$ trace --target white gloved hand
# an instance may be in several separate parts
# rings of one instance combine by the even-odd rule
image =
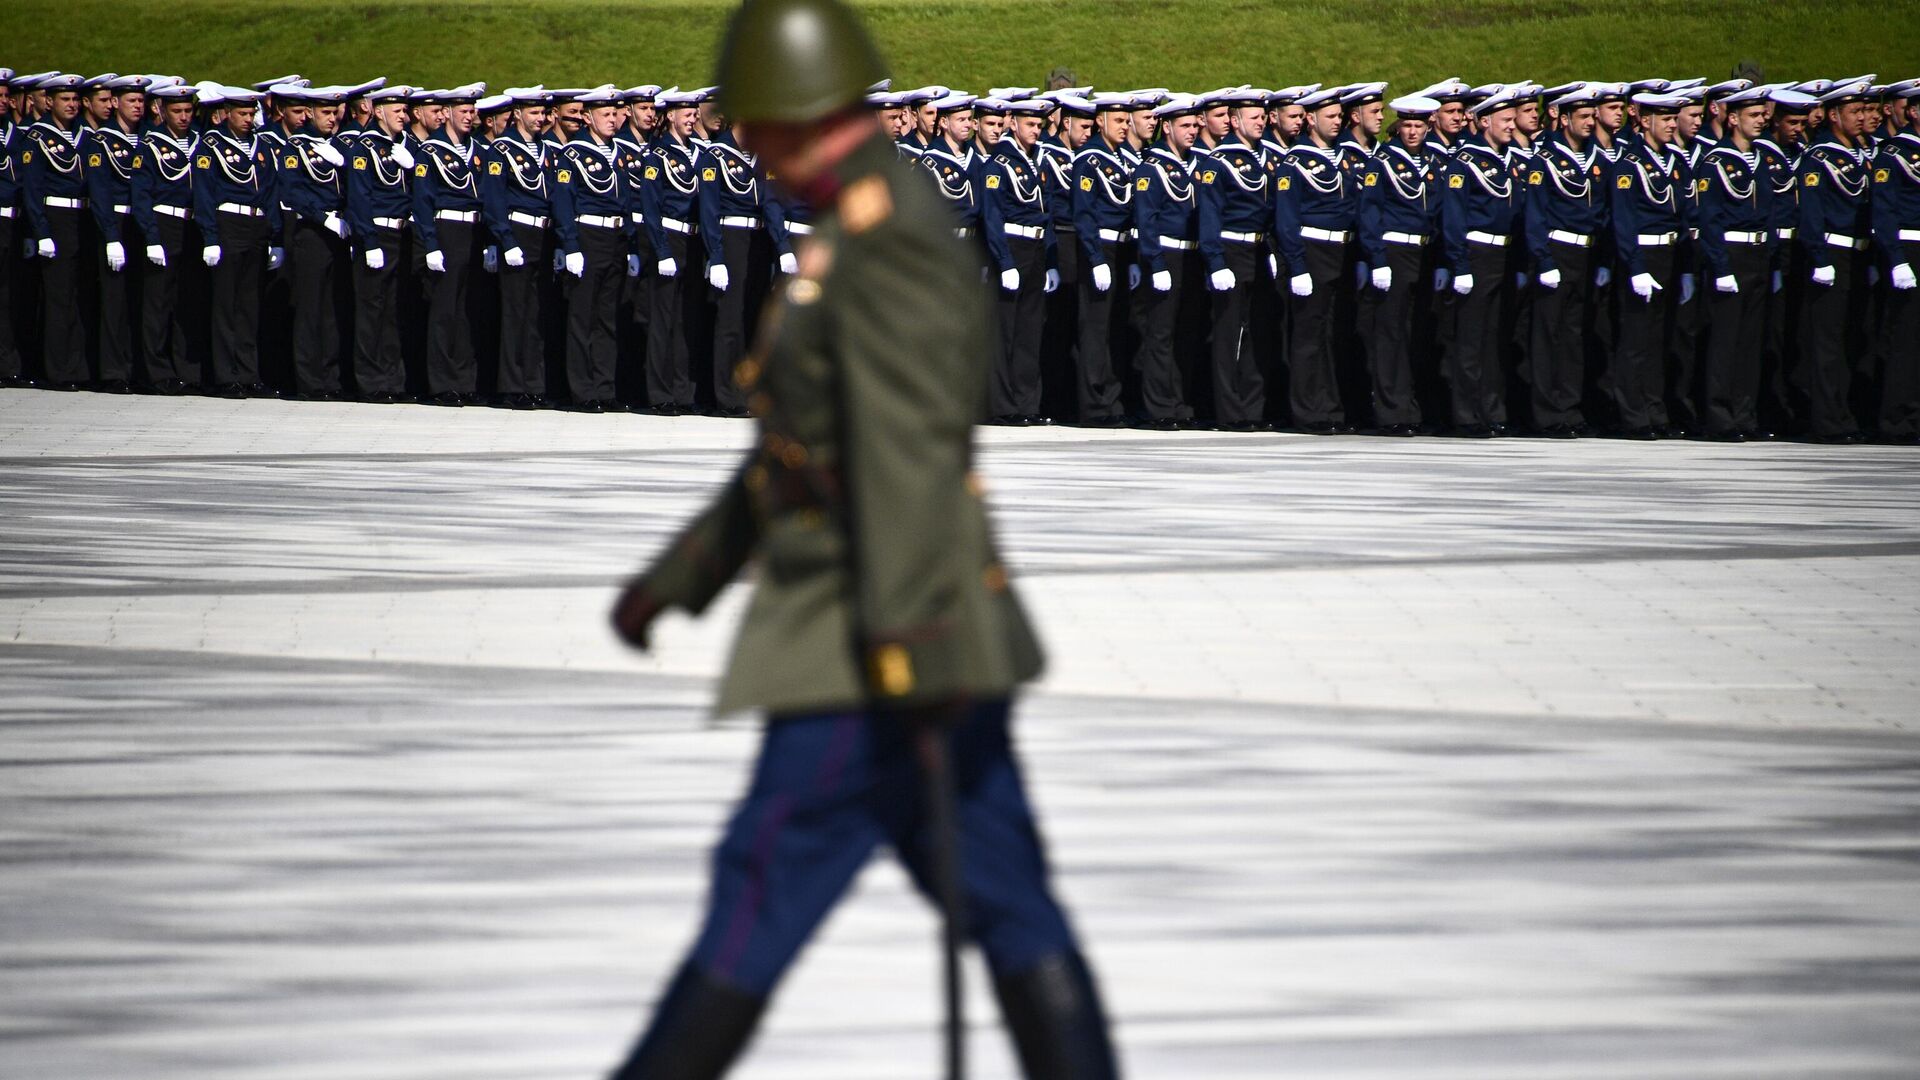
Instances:
[[[1557,289],[1561,281],[1561,271],[1557,268],[1540,272],[1536,277],[1537,283],[1543,288],[1551,290]]]
[[[404,169],[412,169],[415,164],[415,160],[409,149],[402,142],[395,142],[391,154],[392,159]]]
[[[1723,293],[1739,293],[1736,275],[1730,274],[1715,276],[1714,285],[1716,291]]]
[[[660,259],[657,265],[657,271],[660,276],[667,278],[677,277],[678,269],[676,261],[672,258]]]
[[[1020,275],[1018,269],[1004,269],[999,276],[1000,288],[1004,291],[1018,291],[1020,284]]]
[[[342,239],[346,239],[348,235],[348,226],[339,213],[334,211],[329,211],[323,216],[322,226]]]
[[[319,143],[314,145],[316,154],[330,164],[336,167],[344,166],[345,158],[338,148],[329,143]]]
[[[363,260],[368,269],[377,271],[383,269],[386,263],[384,251],[377,247],[366,250],[363,254]]]
[[[1392,270],[1390,266],[1380,266],[1372,269],[1370,276],[1372,287],[1381,292],[1389,291],[1392,286]]]
[[[1524,290],[1528,283],[1528,275],[1524,272],[1517,272],[1515,275],[1515,287],[1519,290]]]
[[[778,256],[778,268],[780,273],[786,275],[795,275],[798,271],[797,254],[790,252]]]
[[[516,245],[501,253],[505,265],[511,268],[519,268],[524,266],[526,261],[524,250]]]
[[[1050,269],[1046,271],[1043,283],[1043,293],[1052,294],[1059,288],[1061,282],[1059,270],[1055,269]]]
[[[1476,281],[1471,273],[1453,277],[1451,283],[1452,290],[1458,295],[1465,296],[1472,292]]]
[[[1098,264],[1091,268],[1091,282],[1095,290],[1103,293],[1110,290],[1112,283],[1112,274],[1110,266],[1106,264]]]
[[[727,266],[723,264],[710,265],[707,272],[707,281],[712,288],[725,292],[730,286],[730,276]]]
[[[429,271],[443,274],[446,270],[446,262],[444,252],[436,250],[427,252],[425,259],[425,265]]]
[[[1683,273],[1680,278],[1680,303],[1684,304],[1690,302],[1697,288],[1697,276],[1691,273]]]
[[[38,255],[43,258],[51,259],[56,257],[57,251],[55,241],[51,238],[43,238],[38,241],[36,248]]]
[[[1914,289],[1916,285],[1916,275],[1910,263],[1901,263],[1892,268],[1890,274],[1890,283],[1894,289],[1905,291]]]
[[[1279,267],[1277,257],[1274,253],[1267,256],[1267,266],[1271,277],[1277,280]]]
[[[285,264],[285,251],[283,247],[275,246],[269,246],[267,250],[267,267],[270,271],[279,269]]]
[[[638,254],[629,254],[626,259],[626,275],[630,278],[636,278],[640,276],[643,266],[641,258]]]
[[[490,273],[498,272],[499,262],[499,250],[497,246],[489,245],[483,251],[483,271]]]
[[[1661,287],[1650,273],[1643,272],[1632,276],[1630,283],[1631,288],[1635,295],[1644,300],[1650,300],[1655,292],[1659,291]]]
[[[1170,292],[1173,285],[1171,271],[1162,269],[1153,273],[1151,280],[1151,287],[1158,292]]]
[[[111,272],[121,272],[125,268],[127,260],[124,244],[119,241],[110,241],[105,246],[105,256],[108,267]]]
[[[1433,291],[1438,292],[1443,291],[1448,288],[1451,280],[1451,272],[1444,268],[1436,268],[1433,277]]]
[[[203,248],[202,256],[204,264],[208,267],[216,267],[221,260],[222,254],[221,246],[215,245],[209,245]]]
[[[1835,271],[1832,265],[1821,267],[1814,267],[1811,272],[1811,279],[1813,283],[1825,286],[1831,286],[1835,281]]]
[[[1212,273],[1209,278],[1210,287],[1217,292],[1224,292],[1232,290],[1236,284],[1236,277],[1231,269],[1223,268]]]
[[[563,256],[562,264],[564,272],[579,278],[583,277],[586,264],[583,252],[568,252]]]
[[[1596,287],[1605,287],[1611,282],[1611,273],[1609,267],[1603,266],[1596,269],[1594,281]]]
[[[1298,297],[1307,297],[1312,295],[1314,291],[1314,283],[1310,273],[1301,273],[1290,277],[1289,286],[1292,295]]]
[[[146,258],[155,266],[163,268],[167,267],[167,257],[165,248],[161,245],[148,245],[145,250]]]
[[[1129,290],[1137,290],[1141,283],[1142,275],[1141,269],[1138,264],[1129,265]]]
[[[1771,275],[1771,292],[1778,293],[1782,291],[1784,287],[1784,277],[1783,272],[1779,270],[1774,270]]]

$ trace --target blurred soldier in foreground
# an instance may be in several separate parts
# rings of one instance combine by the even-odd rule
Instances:
[[[1064,914],[1048,890],[1046,860],[1011,745],[1009,695],[1041,669],[1041,654],[996,551],[972,462],[971,432],[994,353],[977,264],[925,182],[897,166],[898,154],[861,101],[864,89],[883,74],[876,51],[850,11],[835,0],[749,0],[735,16],[719,64],[726,110],[741,123],[744,146],[818,215],[794,276],[783,282],[754,351],[737,370],[762,428],[755,450],[716,500],[625,593],[612,617],[621,636],[644,648],[654,616],[669,606],[701,612],[755,554],[765,562],[720,698],[719,709],[764,708],[771,714],[751,786],[718,848],[705,926],[618,1080],[721,1077],[747,1043],[780,977],[874,850],[886,843],[984,954],[1027,1077],[1104,1079],[1117,1074],[1096,989]]]

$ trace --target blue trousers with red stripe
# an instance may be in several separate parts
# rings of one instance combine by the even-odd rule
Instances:
[[[769,721],[749,791],[731,821],[715,854],[708,913],[689,961],[710,978],[763,998],[771,994],[781,976],[874,851],[882,843],[893,849],[924,896],[936,897],[935,850],[929,830],[925,782],[911,725],[882,711],[780,715]],[[1045,855],[1012,749],[1007,701],[978,703],[950,733],[961,882],[967,937],[981,949],[996,978],[1020,974],[1051,955],[1077,952],[1075,937],[1049,888]]]

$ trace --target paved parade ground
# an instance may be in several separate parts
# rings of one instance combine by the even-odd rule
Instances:
[[[1916,1077],[1920,1059],[1920,451],[1900,448],[1099,432],[1057,428],[986,430],[982,465],[1021,587],[1053,659],[1018,728],[1059,877],[1104,982],[1129,1076],[1172,1080]],[[7,1080],[555,1080],[598,1077],[622,1055],[694,929],[710,846],[755,744],[750,717],[711,723],[705,711],[745,590],[732,589],[706,620],[664,619],[654,656],[627,653],[605,629],[613,590],[697,507],[752,435],[743,421],[3,391],[0,415],[0,1075]],[[892,863],[876,862],[788,981],[739,1077],[766,1080],[924,1080],[937,1065],[936,925]],[[1014,1075],[978,967],[971,981],[976,1079]]]

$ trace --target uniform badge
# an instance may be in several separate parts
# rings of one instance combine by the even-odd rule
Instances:
[[[297,168],[299,163],[297,156],[290,154],[286,160],[286,167],[291,168]]]
[[[1617,189],[1625,190],[1630,189],[1632,185],[1631,176],[1623,175],[1617,178],[1616,185]]]
[[[1092,177],[1083,177],[1080,181],[1079,186],[1080,190],[1090,192],[1093,188]]]
[[[141,156],[137,155],[131,159],[131,167],[137,169],[141,168],[142,164],[142,160]]]
[[[557,172],[556,180],[560,183],[565,184],[569,184],[571,180],[571,171],[563,169]]]
[[[1284,177],[1280,177],[1277,183],[1277,190],[1282,191],[1290,190],[1290,178]]]
[[[1377,186],[1378,175],[1374,173],[1370,172],[1366,176],[1364,182],[1364,186],[1369,187]]]
[[[1877,183],[1887,183],[1890,178],[1890,172],[1886,169],[1878,169],[1874,174],[1874,181]]]
[[[1701,178],[1696,183],[1696,190],[1701,193],[1707,192],[1709,185],[1707,178]]]
[[[712,168],[708,168],[702,171],[702,181],[713,182],[717,177],[716,170]]]
[[[500,163],[495,162],[489,164],[488,174],[492,176],[497,176],[502,175],[502,167]]]
[[[196,159],[195,166],[200,169],[209,169],[211,166],[211,160],[210,156],[203,155]]]
[[[1464,187],[1464,178],[1459,175],[1449,176],[1448,184],[1449,188],[1456,189],[1460,189]]]
[[[988,190],[998,190],[1000,178],[996,175],[991,175],[986,178],[985,186]]]
[[[1143,192],[1149,189],[1150,183],[1148,179],[1144,177],[1136,181],[1136,190]]]
[[[367,167],[367,159],[364,157],[356,156],[353,161],[353,168],[358,171],[364,171]]]
[[[1543,174],[1537,170],[1530,173],[1528,177],[1528,183],[1535,186],[1543,184]]]
[[[1819,186],[1819,174],[1810,172],[1804,176],[1802,182],[1803,186],[1811,188]]]
[[[102,157],[98,154],[89,155],[88,164],[91,167],[99,167],[102,163]]]
[[[644,179],[651,180],[657,179],[658,175],[658,168],[650,166],[644,170]]]
[[[428,174],[428,167],[423,163],[416,165],[415,172],[416,177],[421,178],[425,178]]]
[[[1206,185],[1212,185],[1217,175],[1216,172],[1210,170],[1201,173],[1201,182]]]

